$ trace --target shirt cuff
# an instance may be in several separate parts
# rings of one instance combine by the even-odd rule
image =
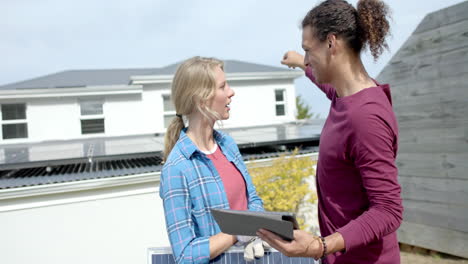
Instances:
[[[336,230],[343,236],[345,247],[346,252],[348,252],[359,246],[363,240],[362,235],[362,231],[360,227],[358,222],[354,220],[353,220],[346,225]]]
[[[199,250],[199,256],[196,258],[194,258],[195,263],[202,263],[209,262],[210,258],[210,253],[209,238],[207,238],[200,241]]]

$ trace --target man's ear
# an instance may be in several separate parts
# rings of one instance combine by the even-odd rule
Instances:
[[[336,46],[336,35],[332,34],[328,34],[327,36],[328,48],[331,48]]]

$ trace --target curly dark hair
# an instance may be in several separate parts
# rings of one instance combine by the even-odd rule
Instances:
[[[383,1],[377,0],[358,0],[357,9],[347,2],[343,0],[326,0],[309,11],[302,21],[302,27],[311,26],[314,30],[315,36],[321,41],[325,41],[328,34],[333,34],[344,39],[348,46],[358,53],[368,45],[372,55],[376,61],[388,45],[385,39],[389,33],[390,27],[387,17],[389,17],[389,8]]]

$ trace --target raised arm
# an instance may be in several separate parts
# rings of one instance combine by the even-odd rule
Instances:
[[[302,70],[306,71],[306,66],[304,63],[304,56],[294,51],[289,51],[285,53],[281,62],[281,64],[282,64],[294,69],[297,67],[301,68]]]
[[[309,65],[305,65],[304,62],[304,56],[300,54],[295,51],[289,51],[284,54],[281,64],[288,66],[290,68],[294,68],[298,67],[305,71],[306,76],[318,87],[323,91],[330,100],[332,99],[336,92],[334,87],[328,84],[321,84],[317,82],[312,69]]]

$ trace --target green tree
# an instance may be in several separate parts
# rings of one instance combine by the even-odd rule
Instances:
[[[314,114],[310,112],[310,107],[303,101],[301,96],[297,96],[296,99],[297,116],[295,117],[299,120],[300,119],[308,119],[312,117],[313,115]]]

